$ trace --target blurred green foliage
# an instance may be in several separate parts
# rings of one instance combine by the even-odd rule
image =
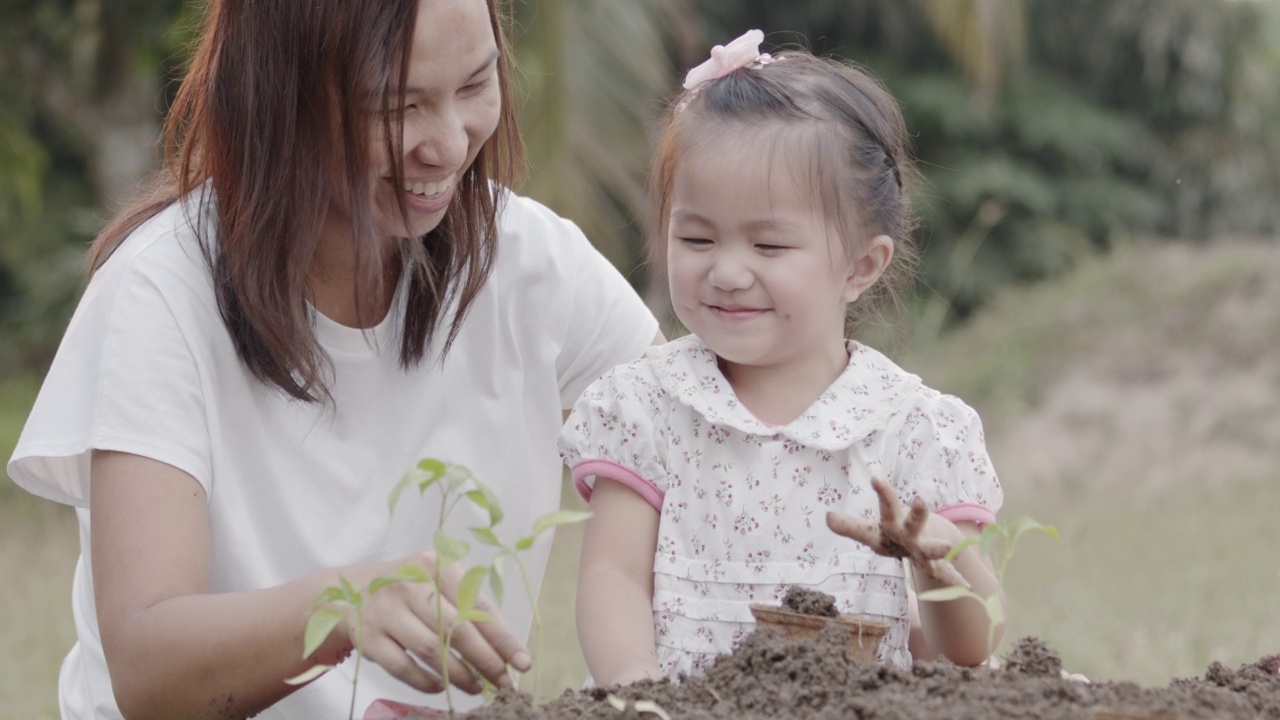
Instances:
[[[758,26],[772,45],[796,44],[860,62],[883,80],[902,103],[926,180],[918,190],[924,288],[944,305],[939,324],[970,313],[999,287],[1060,274],[1088,254],[1105,251],[1133,237],[1208,238],[1229,234],[1274,235],[1280,226],[1280,87],[1272,80],[1280,66],[1276,3],[1244,0],[812,0],[799,4],[763,0],[515,0],[523,125],[529,134],[533,164],[528,191],[574,219],[655,301],[661,279],[644,276],[639,225],[649,124],[688,66],[702,60],[709,47]],[[82,249],[155,159],[155,130],[179,72],[200,2],[177,0],[0,0],[0,371],[41,369],[48,361],[83,285]]]

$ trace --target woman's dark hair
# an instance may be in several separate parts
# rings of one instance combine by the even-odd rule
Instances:
[[[674,177],[678,163],[691,151],[726,132],[743,132],[743,152],[776,152],[784,165],[807,167],[808,181],[823,213],[840,234],[851,255],[857,244],[882,233],[894,239],[894,257],[879,281],[851,305],[848,320],[851,329],[881,318],[900,307],[913,286],[918,254],[911,237],[915,222],[909,194],[915,176],[903,117],[895,100],[875,79],[853,64],[789,49],[683,92],[671,104],[661,122],[650,180],[649,216],[651,261],[664,264]]]
[[[117,216],[95,240],[88,255],[92,275],[131,231],[171,204],[208,184],[217,210],[216,240],[201,236],[223,321],[243,362],[257,378],[295,398],[312,402],[326,397],[328,359],[315,338],[308,306],[308,281],[323,224],[333,202],[344,204],[349,214],[357,278],[356,302],[385,296],[387,256],[373,229],[374,207],[368,177],[374,164],[369,139],[382,132],[396,188],[403,184],[402,129],[390,113],[367,113],[369,92],[390,108],[392,92],[404,93],[419,0],[269,0],[213,0],[206,15],[202,38],[163,127],[164,163],[147,195]],[[486,0],[499,55],[498,77],[502,108],[496,131],[456,186],[454,201],[439,226],[405,250],[408,300],[401,330],[400,362],[406,368],[421,362],[436,331],[448,321],[441,357],[450,349],[472,302],[490,275],[497,242],[497,186],[513,187],[522,179],[524,157],[510,93],[509,62],[501,0]]]

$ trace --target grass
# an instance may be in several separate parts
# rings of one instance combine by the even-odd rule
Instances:
[[[75,519],[72,510],[29,496],[12,484],[6,475],[0,486],[0,577],[8,578],[6,592],[0,594],[0,699],[0,720],[55,720],[58,716],[56,688],[59,663],[74,642],[70,603],[70,583],[79,548]],[[7,462],[27,413],[35,397],[38,379],[30,377],[11,377],[0,381],[0,458]]]
[[[917,350],[903,362],[936,386],[965,398],[981,410],[1006,491],[1005,519],[1027,515],[1060,529],[1061,543],[1035,533],[1024,536],[1006,577],[1012,613],[1006,643],[1023,635],[1039,635],[1062,654],[1067,668],[1098,680],[1129,680],[1150,686],[1201,673],[1214,659],[1234,666],[1280,650],[1280,626],[1273,622],[1275,597],[1280,597],[1280,527],[1273,518],[1280,496],[1274,470],[1280,467],[1280,359],[1267,349],[1280,326],[1280,287],[1267,280],[1280,270],[1280,251],[1254,245],[1206,248],[1135,249],[1093,262],[1059,281],[1009,293],[966,327]],[[68,589],[77,546],[71,514],[0,484],[0,576],[12,579],[0,605],[0,720],[54,718],[57,666],[72,641]],[[547,638],[538,696],[549,697],[579,686],[586,676],[571,618],[581,527],[560,528],[540,599]],[[35,392],[33,380],[0,381],[0,452],[6,457]],[[1056,409],[1079,377],[1089,378],[1099,402]],[[1126,420],[1138,398],[1168,396],[1143,423]],[[1241,377],[1253,383],[1228,403],[1219,398]],[[579,503],[566,485],[565,502]],[[1042,460],[1035,478],[1027,468]]]

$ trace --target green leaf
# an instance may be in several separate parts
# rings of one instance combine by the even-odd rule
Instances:
[[[339,575],[339,582],[342,594],[342,599],[350,603],[355,606],[359,607],[362,600],[361,593],[345,578]]]
[[[532,535],[528,537],[522,538],[515,543],[514,547],[518,550],[528,550],[533,544],[535,539]]]
[[[489,516],[489,526],[493,527],[503,520],[504,514],[500,502],[496,494],[488,485],[473,477],[469,477],[470,483],[473,489],[466,493],[466,497],[474,504],[488,512]]]
[[[320,645],[324,642],[343,619],[343,613],[331,608],[321,608],[312,612],[308,620],[304,636],[304,658],[310,657]]]
[[[565,510],[552,512],[537,518],[533,524],[532,536],[536,537],[547,530],[558,526],[583,522],[592,516],[590,512]]]
[[[404,474],[394,487],[388,497],[388,509],[390,514],[394,514],[395,507],[397,506],[400,497],[409,486],[416,483],[420,475],[416,471],[411,471]]]
[[[493,565],[490,569],[489,578],[490,587],[496,600],[500,603],[503,601],[504,591],[504,582],[502,578],[502,569],[501,565],[503,558],[500,557],[495,559]]]
[[[332,602],[343,601],[343,590],[337,587],[330,586],[325,588],[317,597],[313,602],[312,607],[314,609]]]
[[[415,583],[431,582],[431,578],[427,571],[416,565],[404,565],[398,569],[396,573],[391,576],[381,576],[374,579],[369,585],[369,594],[372,594],[389,585],[406,582]]]
[[[447,566],[464,558],[468,554],[470,547],[466,542],[453,537],[442,530],[437,530],[434,534],[434,546],[437,557],[437,561],[441,567]]]
[[[286,679],[284,682],[291,685],[301,685],[309,682],[320,675],[336,667],[332,665],[315,665],[306,671],[296,676]]]
[[[976,545],[980,543],[979,537],[967,537],[960,542],[955,544],[947,553],[943,558],[947,561],[953,561],[962,552],[969,547]]]
[[[456,607],[460,614],[465,614],[474,610],[478,599],[481,587],[489,569],[483,565],[469,569],[463,576],[459,584],[455,601]]]
[[[919,601],[938,602],[949,601],[964,597],[971,597],[978,599],[977,595],[968,589],[960,586],[950,586],[948,587],[931,590],[921,593],[917,596]]]
[[[479,610],[473,608],[465,613],[459,613],[457,616],[459,622],[471,622],[475,623],[482,622],[495,622],[495,619],[490,615]]]
[[[480,527],[473,527],[469,529],[475,537],[482,543],[494,547],[502,547],[501,541],[494,532],[490,528]]]
[[[1002,625],[1005,621],[1005,612],[1003,602],[999,594],[995,594],[984,599],[983,604],[989,619],[992,625]]]

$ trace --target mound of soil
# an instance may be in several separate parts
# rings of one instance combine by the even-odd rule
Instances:
[[[1102,720],[1209,718],[1255,719],[1280,718],[1280,654],[1233,670],[1214,663],[1202,678],[1176,680],[1163,688],[1145,688],[1131,683],[1081,682],[1063,678],[1059,656],[1034,637],[1017,641],[1000,670],[972,670],[945,663],[917,663],[911,671],[853,662],[845,633],[832,626],[813,643],[793,644],[776,631],[763,627],[746,638],[733,653],[722,657],[703,677],[566,693],[534,709],[526,696],[514,692],[500,694],[494,704],[467,714],[469,720],[540,720],[561,719],[654,720],[661,717],[654,708],[659,708],[674,720],[759,720],[785,718],[800,720],[899,719],[906,720],[987,720],[991,718]]]

